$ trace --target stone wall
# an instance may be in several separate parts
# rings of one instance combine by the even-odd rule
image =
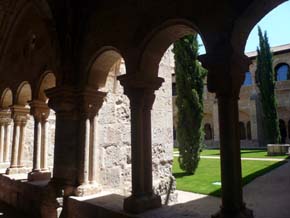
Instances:
[[[98,123],[99,133],[99,151],[100,169],[99,173],[100,183],[103,189],[112,189],[127,195],[131,189],[131,154],[130,117],[129,100],[123,93],[123,88],[117,80],[117,76],[125,73],[125,66],[122,60],[119,66],[115,66],[109,74],[104,91],[108,92],[106,99],[99,113]],[[159,73],[159,77],[165,78],[165,81],[160,89],[156,93],[156,97],[152,111],[152,143],[153,165],[153,177],[154,189],[156,193],[163,195],[165,199],[169,189],[172,193],[175,189],[175,181],[172,175],[173,151],[173,132],[172,127],[173,123],[172,108],[172,87],[171,74],[174,73],[174,67],[169,49],[165,54],[160,64]]]

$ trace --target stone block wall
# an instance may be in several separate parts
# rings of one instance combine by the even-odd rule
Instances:
[[[125,64],[121,61],[119,66],[112,68],[107,79],[106,86],[103,91],[107,91],[108,93],[104,103],[99,113],[98,123],[99,135],[99,158],[100,162],[99,179],[103,189],[113,189],[117,192],[128,195],[131,189],[131,139],[129,99],[123,93],[123,88],[117,80],[117,76],[125,73]],[[160,89],[155,93],[156,97],[151,114],[152,128],[152,143],[153,165],[153,180],[155,192],[162,195],[166,198],[169,189],[172,193],[175,189],[175,181],[172,175],[173,151],[173,132],[172,128],[173,124],[172,107],[172,87],[171,75],[174,71],[173,60],[172,54],[169,49],[165,54],[160,64],[159,73],[159,77],[165,78],[165,81]]]

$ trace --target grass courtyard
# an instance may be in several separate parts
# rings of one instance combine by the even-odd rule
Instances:
[[[220,159],[213,159],[201,158],[199,165],[194,175],[188,175],[181,170],[179,166],[177,157],[175,157],[173,167],[173,173],[176,179],[177,189],[180,190],[198,193],[216,196],[220,196],[221,187],[220,184]],[[257,177],[262,175],[286,163],[286,161],[252,160],[242,160],[242,167],[243,185],[247,184]],[[242,157],[261,158],[269,158],[266,153],[266,151],[254,150],[245,150],[241,151]],[[204,156],[208,156],[219,155],[219,150],[204,150],[201,155]],[[275,156],[275,158],[281,158],[285,159],[289,156]]]

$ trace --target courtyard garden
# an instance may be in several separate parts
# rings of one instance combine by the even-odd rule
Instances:
[[[176,179],[177,189],[180,190],[203,194],[216,196],[220,196],[221,192],[220,164],[219,153],[218,148],[213,150],[204,150],[201,154],[201,158],[197,169],[194,175],[189,175],[180,169],[178,161],[178,157],[174,157],[173,172]],[[256,178],[286,163],[283,159],[287,159],[289,157],[287,155],[281,156],[267,156],[267,151],[263,150],[241,150],[241,154],[242,158],[254,158],[250,160],[242,160],[242,175],[243,177],[242,181],[243,185],[247,184]],[[178,150],[175,149],[175,154],[178,154]],[[215,159],[211,158],[208,158],[208,156],[212,157],[216,157]],[[270,159],[276,159],[278,160],[269,160]],[[255,158],[258,160],[253,159]]]

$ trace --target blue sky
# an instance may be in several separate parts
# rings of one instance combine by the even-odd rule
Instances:
[[[270,46],[276,46],[290,43],[290,1],[289,1],[285,3],[284,3],[276,8],[274,9],[269,13],[254,27],[249,36],[246,46],[245,52],[254,51],[255,51],[259,43],[258,34],[258,26],[260,26],[263,31],[267,30],[267,34],[269,39]],[[204,53],[204,48],[200,46],[200,50],[199,53],[202,54]]]

